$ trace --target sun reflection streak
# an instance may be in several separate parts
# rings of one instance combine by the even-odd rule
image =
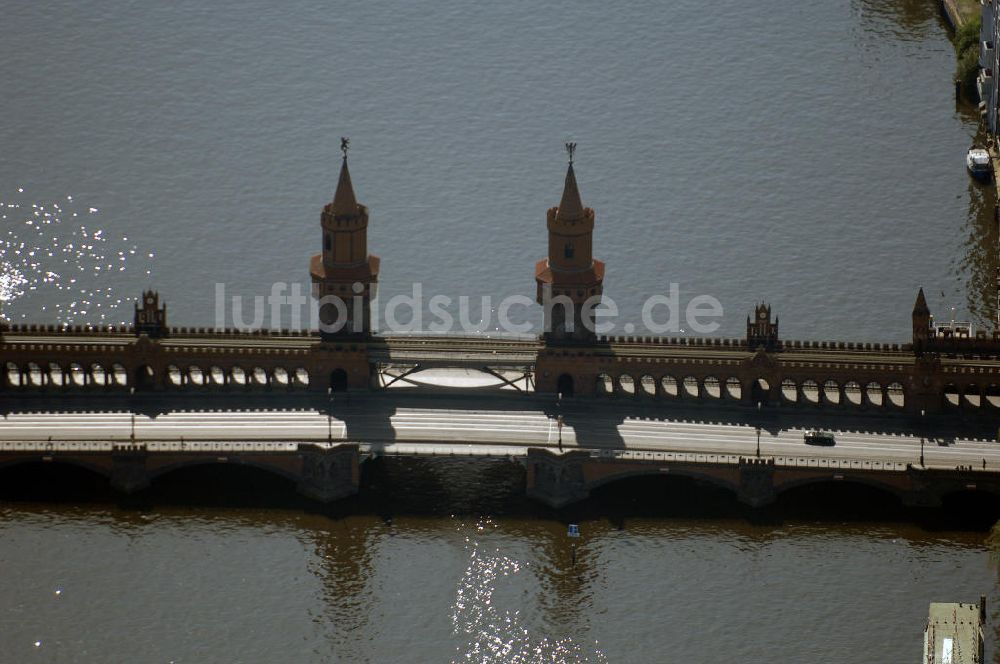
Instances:
[[[94,226],[99,214],[99,208],[79,205],[69,195],[62,202],[31,202],[24,194],[24,188],[17,188],[18,195],[9,200],[0,200],[0,317],[14,321],[36,318],[39,312],[46,312],[63,324],[123,325],[127,322],[122,305],[133,301],[134,297],[118,295],[136,270],[144,270],[146,276],[151,275],[152,252],[139,252],[136,244],[129,242],[128,236],[110,237],[106,231]]]
[[[503,609],[495,605],[494,596],[498,583],[504,578],[520,573],[527,565],[499,552],[485,552],[479,538],[466,537],[466,547],[469,552],[469,562],[458,586],[451,617],[455,634],[466,639],[458,648],[459,655],[452,662],[503,663],[523,664],[607,662],[606,656],[599,649],[589,654],[571,638],[552,639],[534,636],[524,624],[520,611]],[[477,525],[477,531],[482,532],[491,522],[486,520]]]

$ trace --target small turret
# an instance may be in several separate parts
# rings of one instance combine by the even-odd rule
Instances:
[[[136,335],[145,334],[152,338],[159,338],[166,337],[168,333],[166,318],[166,305],[160,306],[158,293],[148,289],[142,293],[141,302],[137,302],[135,306],[134,331]]]
[[[769,352],[777,349],[779,323],[777,318],[771,320],[772,309],[768,304],[760,303],[756,307],[753,317],[747,316],[747,346],[751,349],[762,347]]]

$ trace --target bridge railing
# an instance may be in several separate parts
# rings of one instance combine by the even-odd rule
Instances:
[[[670,452],[610,449],[591,449],[590,453],[592,458],[608,458],[641,461],[691,463],[707,464],[738,464],[747,457],[739,455],[687,452]],[[763,458],[773,462],[775,466],[787,467],[820,468],[851,470],[867,470],[901,472],[907,469],[908,464],[900,462],[884,460],[865,460],[780,456],[767,456]]]
[[[867,342],[808,340],[780,340],[777,344],[777,351],[823,351],[838,352],[851,351],[884,354],[892,354],[912,355],[912,348],[910,344]],[[597,342],[621,345],[645,345],[713,347],[748,349],[747,341],[742,338],[698,337],[627,336],[610,336],[600,335]]]
[[[128,440],[116,441],[38,441],[0,441],[0,452],[23,452],[38,453],[61,452],[66,453],[132,451],[142,451],[158,453],[181,452],[216,452],[239,453],[270,452],[294,452],[298,450],[299,441],[268,442],[246,441],[140,441],[134,443]]]
[[[146,449],[150,452],[222,452],[241,453],[264,452],[297,452],[299,442],[269,442],[189,441],[151,441],[146,443]]]
[[[112,452],[115,443],[102,441],[4,441],[0,443],[0,452],[52,452],[56,451],[65,452]]]

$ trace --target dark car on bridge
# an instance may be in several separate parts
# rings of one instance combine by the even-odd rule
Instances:
[[[804,440],[806,444],[813,445],[831,446],[835,444],[835,439],[833,434],[828,432],[817,430],[809,430],[804,433]]]

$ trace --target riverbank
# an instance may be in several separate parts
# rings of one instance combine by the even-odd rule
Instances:
[[[957,61],[956,86],[960,83],[962,96],[973,102],[978,102],[980,97],[977,82],[979,72],[980,48],[981,6],[977,0],[942,0],[942,13],[953,30],[953,45],[956,51]],[[956,89],[956,100],[959,93]]]
[[[980,3],[976,0],[942,0],[942,11],[952,28],[957,31],[964,26],[979,19],[980,15]]]

